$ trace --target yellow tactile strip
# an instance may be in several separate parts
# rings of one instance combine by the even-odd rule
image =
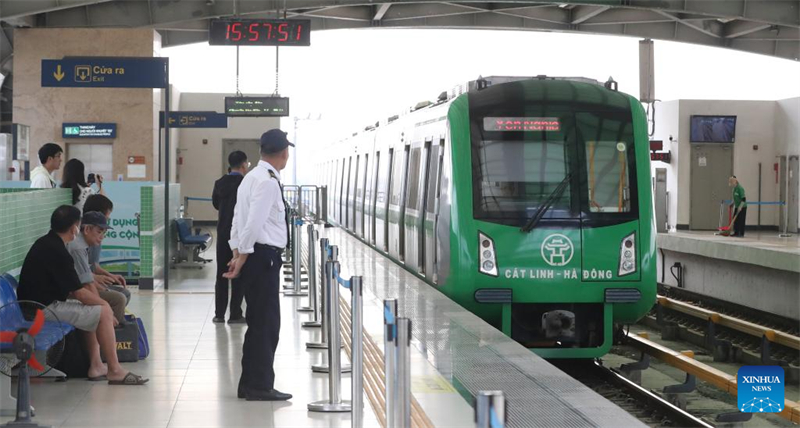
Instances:
[[[371,405],[376,414],[378,420],[384,428],[386,427],[385,375],[384,355],[366,330],[363,330],[364,367],[363,374],[364,381],[363,383],[366,394]],[[342,329],[342,334],[347,354],[352,359],[350,354],[351,334],[351,311],[349,303],[344,298],[340,297]],[[412,428],[434,428],[433,424],[412,394],[411,401],[411,408]]]

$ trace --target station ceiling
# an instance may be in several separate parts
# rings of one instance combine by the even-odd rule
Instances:
[[[691,43],[728,48],[800,61],[800,0],[621,0],[545,1],[339,0],[0,0],[0,19],[6,27],[91,27],[154,28],[161,33],[164,47],[207,41],[208,20],[219,17],[274,18],[277,10],[291,17],[311,19],[314,30],[361,28],[505,29],[616,35]],[[0,44],[11,43],[9,29],[5,28],[5,38],[0,35]]]

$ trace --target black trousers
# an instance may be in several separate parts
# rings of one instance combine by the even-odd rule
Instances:
[[[278,345],[280,326],[280,299],[279,292],[282,261],[281,255],[275,250],[258,244],[253,252],[248,258],[239,277],[233,282],[240,282],[244,289],[247,305],[246,314],[247,328],[243,346],[242,373],[239,385],[252,390],[273,390],[275,377],[273,367],[275,351]]]
[[[735,209],[734,214],[736,216],[738,211],[738,216],[737,216],[733,226],[733,236],[738,236],[743,237],[745,233],[746,218],[747,210],[746,206],[739,209]]]
[[[228,304],[229,285],[229,280],[221,276],[228,271],[228,264],[232,258],[233,254],[228,243],[228,239],[219,239],[216,245],[217,253],[217,266],[215,290],[215,316],[224,320]],[[241,286],[237,281],[231,281],[232,289],[230,303],[230,319],[242,318],[242,304],[244,296],[244,291]]]

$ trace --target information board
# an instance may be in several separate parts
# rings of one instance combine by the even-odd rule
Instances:
[[[289,115],[289,98],[281,97],[225,97],[225,114],[230,117],[280,117]]]
[[[62,138],[66,139],[71,138],[96,138],[111,139],[116,138],[117,128],[117,124],[113,123],[62,123]]]

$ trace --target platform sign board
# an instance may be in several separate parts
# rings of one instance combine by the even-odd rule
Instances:
[[[117,123],[62,123],[62,138],[66,139],[71,138],[93,138],[112,139],[116,138],[117,130]]]
[[[228,128],[228,117],[224,114],[211,111],[182,111],[180,112],[170,112],[169,117],[169,126],[172,128]],[[159,118],[159,127],[164,128],[164,114],[162,111]]]
[[[168,58],[151,58],[147,57],[135,58],[113,57],[68,57],[60,60],[42,59],[41,87],[74,87],[97,88],[164,88],[168,87],[167,66]]]
[[[279,97],[225,97],[225,114],[230,117],[280,117],[289,115],[289,98]]]

